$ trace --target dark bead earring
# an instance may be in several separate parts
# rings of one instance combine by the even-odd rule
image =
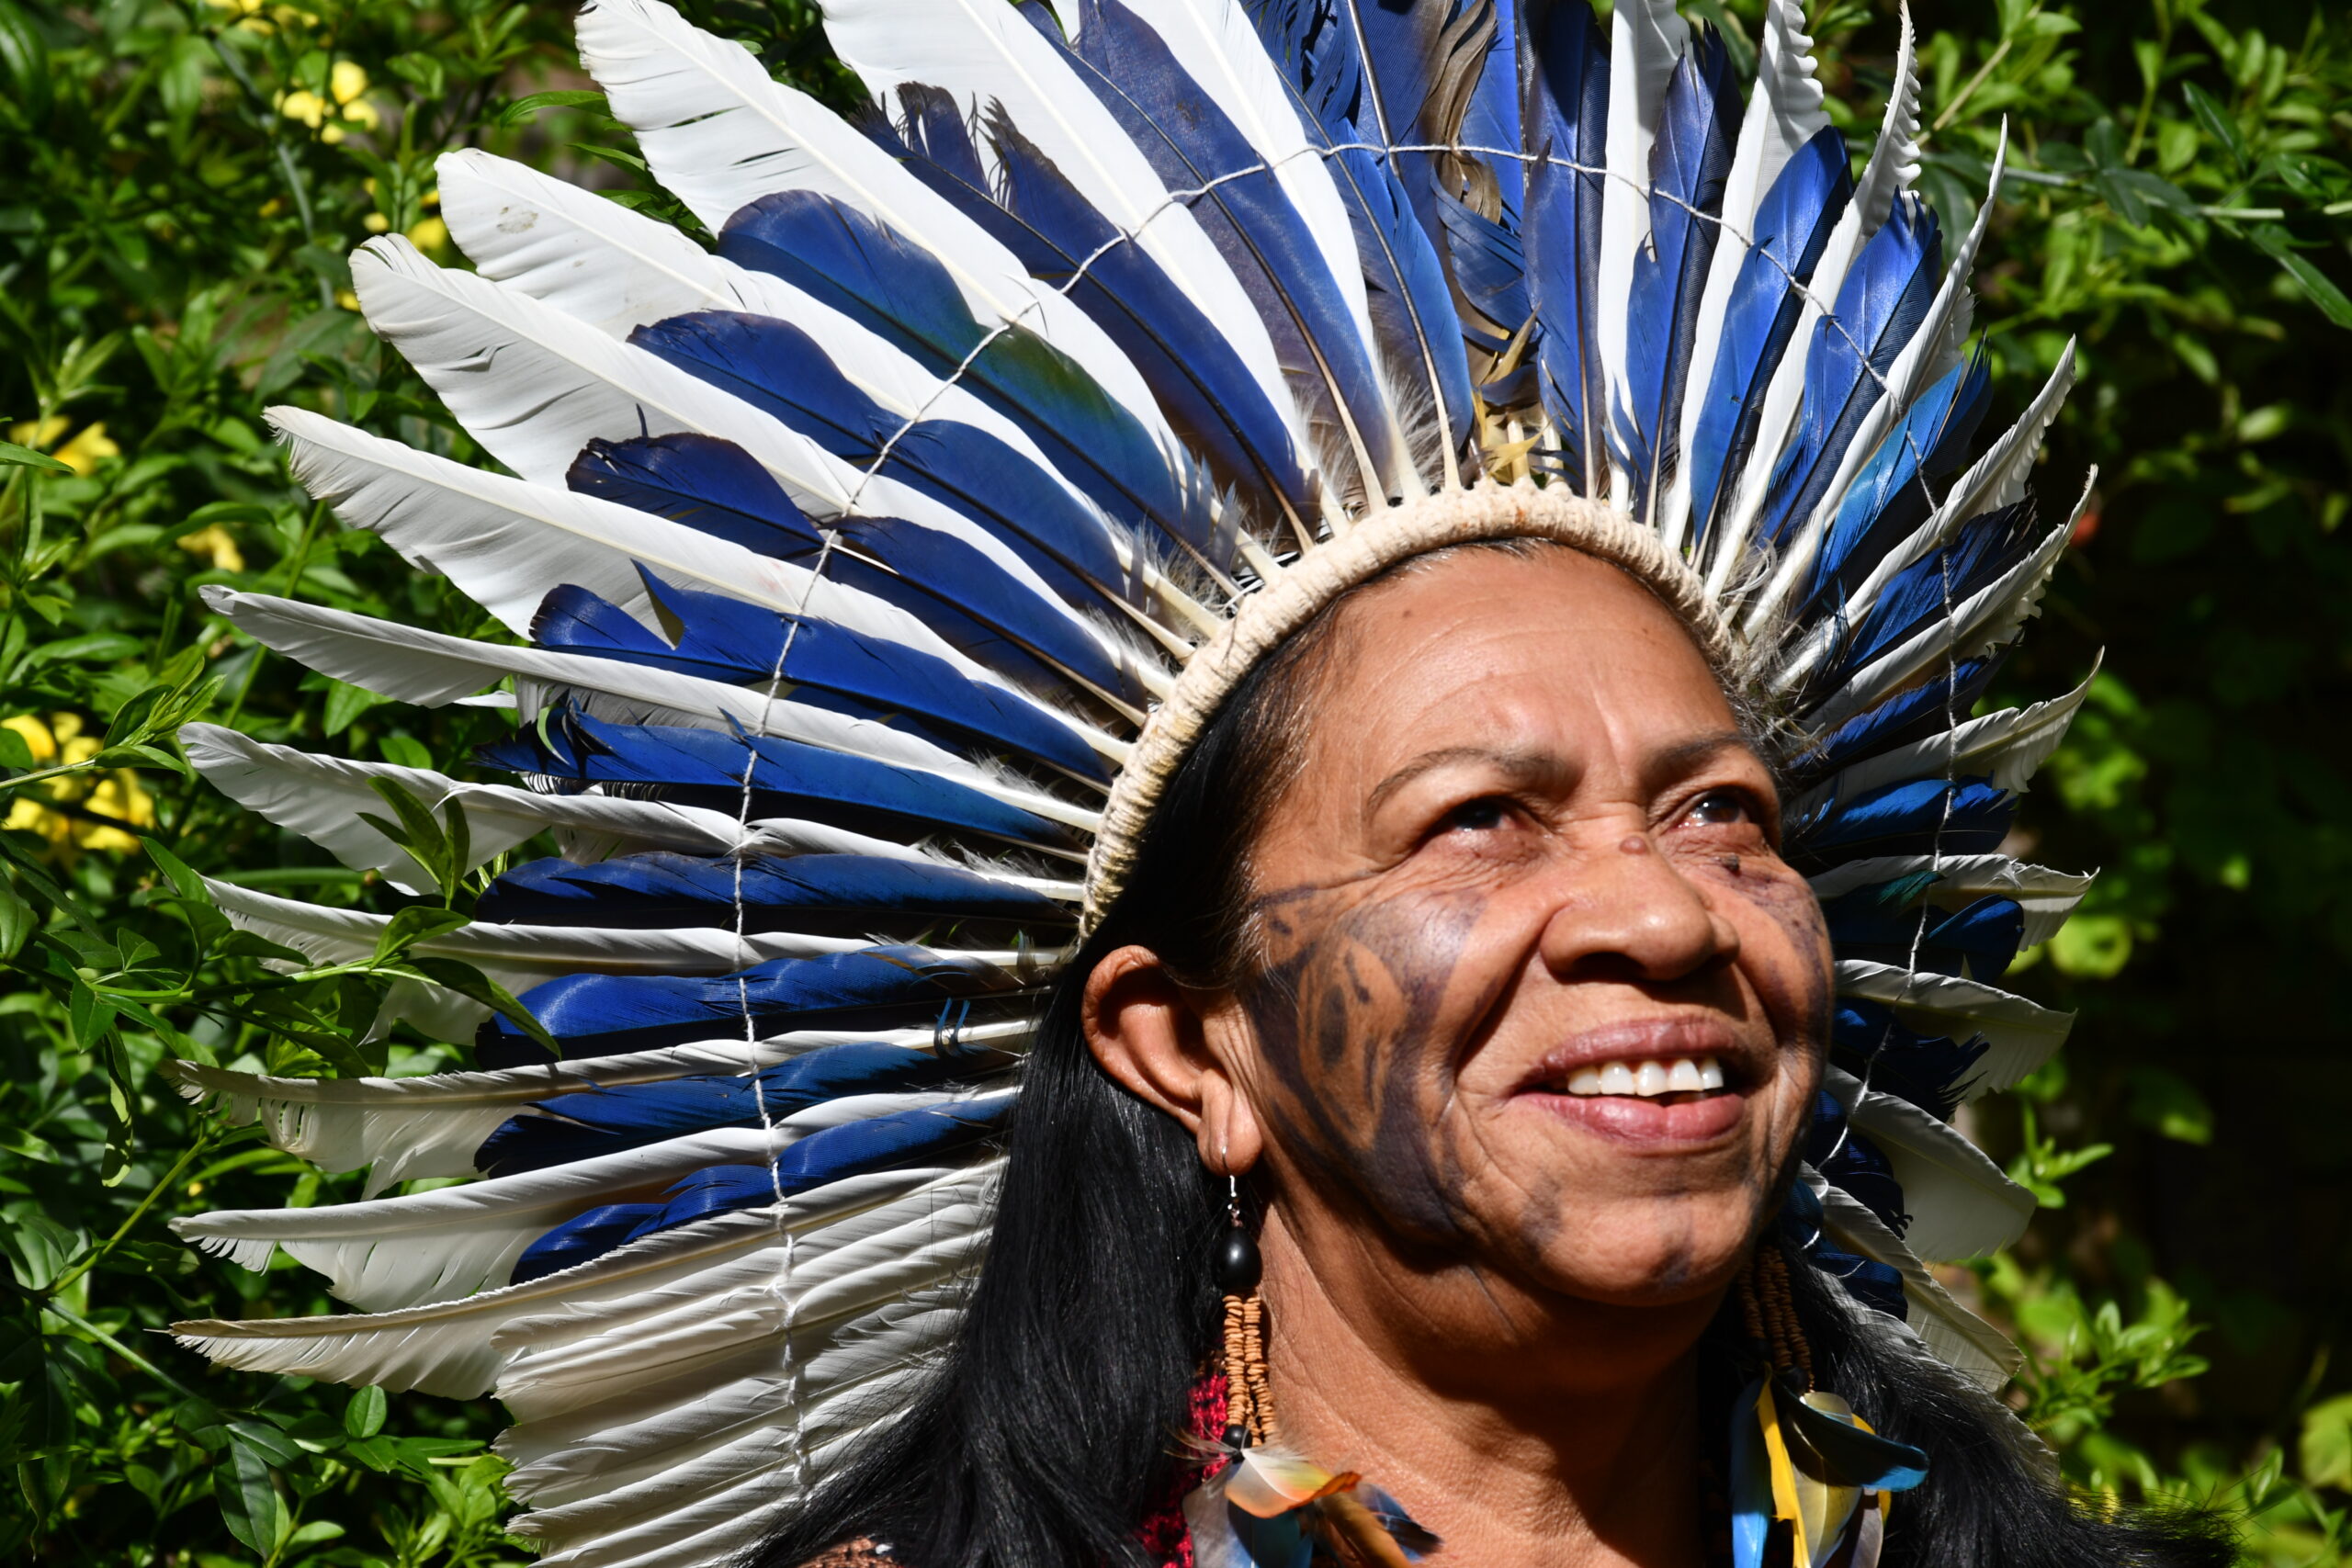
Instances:
[[[1263,1269],[1258,1245],[1246,1224],[1239,1201],[1238,1178],[1229,1174],[1228,1226],[1217,1250],[1214,1274],[1224,1303],[1223,1359],[1227,1388],[1226,1443],[1234,1449],[1263,1446],[1279,1441],[1264,1358],[1263,1303],[1259,1291]]]

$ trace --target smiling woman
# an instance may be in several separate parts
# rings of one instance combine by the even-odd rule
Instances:
[[[1796,1175],[1831,1032],[1831,948],[1819,904],[1782,855],[1781,796],[1760,737],[1668,603],[1622,569],[1551,542],[1504,538],[1415,556],[1336,598],[1239,683],[1171,778],[1126,886],[1057,988],[1033,1056],[988,1266],[939,1380],[762,1554],[769,1568],[868,1554],[929,1563],[1274,1562],[1685,1565],[1787,1561],[1789,1525],[1737,1518],[1755,1381],[1780,1369],[1819,1410],[1852,1411],[1899,1451],[1839,1455],[1906,1491],[1904,1528],[1886,1530],[1887,1491],[1826,1503],[1800,1563],[2221,1564],[2232,1554],[2202,1521],[2078,1511],[2007,1411],[1787,1259],[1787,1212],[1820,1213]],[[1270,1510],[1311,1515],[1316,1491],[1364,1496],[1381,1535],[1309,1517],[1283,1542],[1232,1498],[1264,1469]],[[1216,1333],[1218,1288],[1244,1296],[1261,1365],[1200,1362]],[[1245,1223],[1256,1244],[1237,1280],[1228,1239]]]

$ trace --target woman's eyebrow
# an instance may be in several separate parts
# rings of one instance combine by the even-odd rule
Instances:
[[[1568,772],[1565,760],[1546,750],[1502,749],[1468,745],[1431,750],[1407,761],[1377,784],[1368,795],[1367,811],[1377,811],[1387,798],[1427,773],[1448,764],[1465,761],[1489,764],[1515,784],[1544,784],[1559,779]]]
[[[1646,761],[1645,771],[1654,782],[1679,777],[1721,757],[1724,752],[1741,752],[1764,766],[1747,736],[1736,729],[1702,734],[1652,752]]]

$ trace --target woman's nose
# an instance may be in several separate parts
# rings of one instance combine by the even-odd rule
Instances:
[[[1541,948],[1545,963],[1555,974],[1671,981],[1736,960],[1741,945],[1736,926],[1714,909],[1699,886],[1686,877],[1645,832],[1623,831],[1595,844],[1565,870],[1566,894],[1544,931]]]

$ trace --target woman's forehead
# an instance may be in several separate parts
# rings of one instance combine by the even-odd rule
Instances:
[[[1528,553],[1477,549],[1453,552],[1364,590],[1342,606],[1306,716],[1310,761],[1355,762],[1362,790],[1375,790],[1388,774],[1383,763],[1453,749],[1483,749],[1522,757],[1654,751],[1734,728],[1730,705],[1702,656],[1665,606],[1617,569],[1565,548],[1550,547]]]

